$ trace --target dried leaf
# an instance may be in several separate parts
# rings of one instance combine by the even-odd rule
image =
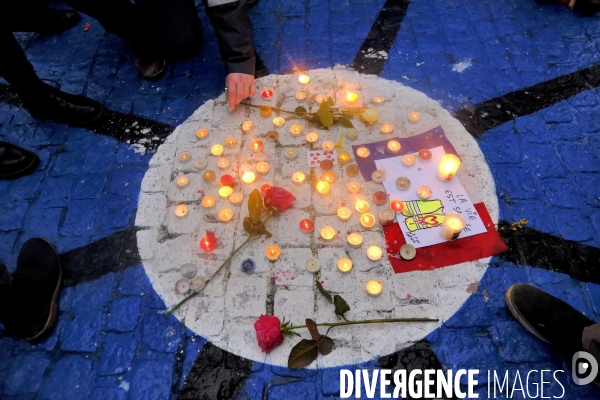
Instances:
[[[337,295],[335,295],[333,299],[333,300],[335,307],[335,314],[338,315],[342,315],[346,312],[350,310],[350,308],[348,304],[341,296]]]
[[[330,338],[327,336],[322,335],[324,336],[321,336],[321,339],[318,346],[320,354],[325,355],[326,355],[330,354],[333,350],[334,345],[334,341]]]
[[[310,333],[313,340],[317,341],[321,340],[321,335],[318,330],[316,322],[311,319],[307,318],[305,322],[306,326]]]
[[[259,224],[263,209],[263,204],[261,195],[258,190],[254,189],[249,196],[248,203],[249,217],[253,225]]]
[[[325,110],[318,110],[316,114],[319,118],[323,125],[326,127],[333,125],[334,120],[331,111]]]
[[[245,217],[243,221],[243,227],[245,231],[249,234],[252,232],[252,223],[249,217]]]
[[[318,356],[318,341],[312,340],[302,339],[298,344],[293,347],[290,353],[288,360],[288,368],[300,368],[305,367],[311,364]]]
[[[351,121],[348,119],[344,117],[338,117],[338,119],[337,121],[343,126],[347,128],[354,128],[354,127]]]
[[[333,299],[331,295],[324,289],[321,283],[317,280],[315,281],[317,288],[321,294],[323,294],[324,298],[325,296],[329,302],[333,304]]]

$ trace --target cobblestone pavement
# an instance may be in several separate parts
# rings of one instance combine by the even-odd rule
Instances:
[[[444,326],[409,348],[359,366],[366,369],[435,367],[510,370],[511,380],[517,371],[563,369],[562,382],[568,399],[600,399],[600,391],[594,386],[576,386],[570,378],[570,362],[527,333],[510,315],[504,303],[504,291],[515,282],[530,282],[565,300],[594,320],[600,320],[600,273],[596,270],[600,256],[600,94],[600,15],[586,19],[562,6],[531,1],[423,0],[408,1],[262,0],[251,10],[262,74],[292,72],[294,65],[301,69],[331,67],[338,63],[394,80],[423,92],[454,113],[477,138],[496,181],[502,232],[511,250],[493,258],[477,290]],[[133,224],[141,182],[152,153],[141,154],[140,149],[152,149],[206,100],[217,97],[223,90],[224,71],[205,12],[199,4],[207,41],[198,59],[169,65],[166,76],[154,83],[138,79],[130,48],[86,16],[76,28],[57,36],[17,35],[41,77],[60,81],[63,90],[96,98],[112,111],[109,120],[91,130],[35,120],[22,110],[6,85],[0,86],[0,139],[34,150],[42,160],[36,173],[12,182],[0,181],[0,257],[12,269],[21,246],[28,238],[42,236],[56,244],[68,270],[56,329],[45,341],[31,346],[0,331],[0,397],[8,399],[132,399],[203,398],[335,399],[339,394],[339,368],[294,371],[253,362],[224,352],[185,328],[174,317],[164,318],[164,304],[153,290],[138,257]],[[487,381],[482,373],[478,392],[487,397]],[[549,392],[559,396],[556,381]],[[529,222],[521,227],[511,225],[524,219]]]

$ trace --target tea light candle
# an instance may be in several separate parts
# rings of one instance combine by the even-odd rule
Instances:
[[[346,139],[351,140],[356,140],[357,137],[358,139],[358,131],[355,129],[348,129],[346,132],[346,136],[345,134]]]
[[[385,178],[385,172],[382,170],[377,170],[372,173],[372,178],[373,182],[378,183],[382,183]]]
[[[179,189],[183,189],[189,186],[189,179],[187,176],[183,175],[179,175],[176,179],[176,184]]]
[[[368,148],[364,147],[359,147],[356,152],[358,157],[364,159],[368,158],[370,154],[370,150]]]
[[[422,186],[417,189],[417,193],[419,197],[420,198],[424,200],[428,199],[431,196],[432,192],[430,188],[425,186]]]
[[[374,203],[378,206],[384,205],[387,201],[387,197],[388,197],[386,193],[382,191],[378,191],[373,194],[373,199]]]
[[[415,247],[409,244],[404,244],[400,249],[399,253],[402,259],[406,260],[410,260],[414,259],[416,255],[416,251]]]
[[[350,246],[354,248],[360,248],[363,242],[363,236],[358,233],[354,232],[354,233],[349,234],[347,240]]]
[[[364,200],[357,200],[355,203],[355,210],[360,213],[365,213],[369,210],[370,206],[368,202]]]
[[[415,123],[419,122],[421,118],[420,114],[417,112],[410,112],[407,117],[409,122],[414,124]]]
[[[259,162],[256,166],[256,171],[261,175],[265,175],[269,172],[270,168],[270,166],[268,162]]]
[[[403,202],[399,200],[395,199],[390,201],[390,207],[393,211],[398,212],[402,212],[402,211],[404,208],[405,207]]]
[[[430,150],[426,149],[421,149],[418,154],[419,158],[420,159],[425,162],[429,161],[432,157],[432,154]]]
[[[337,177],[337,176],[334,172],[330,171],[327,171],[322,175],[321,180],[329,183],[330,184],[334,183]]]
[[[349,177],[354,177],[358,175],[360,170],[359,171],[359,167],[355,164],[351,164],[346,167],[346,175]]]
[[[361,215],[360,220],[361,225],[365,228],[368,229],[372,228],[375,224],[376,222],[375,218],[372,214],[368,213],[364,213],[366,214]]]
[[[273,124],[275,128],[279,128],[283,127],[285,123],[285,119],[282,117],[277,117],[273,119]]]
[[[313,258],[309,258],[305,263],[305,267],[309,272],[314,273],[318,272],[320,269],[320,264],[318,260]]]
[[[460,166],[460,159],[456,156],[452,154],[445,154],[441,159],[438,169],[437,176],[439,180],[444,181],[448,181],[452,180]]]
[[[351,157],[349,153],[347,151],[343,151],[338,154],[338,162],[341,166],[342,165],[346,164],[351,161]]]
[[[292,148],[289,148],[284,151],[284,157],[288,160],[295,160],[297,157],[297,152],[296,150]]]
[[[361,186],[359,182],[353,181],[347,184],[347,189],[350,194],[355,194],[359,192],[361,188]]]
[[[292,180],[295,185],[303,185],[305,181],[305,174],[301,172],[295,172],[292,176]]]
[[[216,204],[216,198],[210,195],[206,195],[202,200],[201,204],[204,208],[209,209],[210,209],[214,208]]]
[[[216,175],[214,171],[210,170],[206,170],[202,175],[203,178],[205,182],[209,183],[213,183],[216,179]]]
[[[267,190],[269,190],[272,186],[273,188],[273,184],[269,182],[264,182],[264,183],[260,185],[260,190],[263,195],[265,194]]]
[[[182,152],[178,155],[178,160],[182,163],[187,163],[191,161],[191,153],[186,151]]]
[[[229,201],[234,205],[241,205],[243,201],[243,194],[239,192],[238,192],[231,194],[229,197]]]
[[[176,206],[174,210],[174,214],[179,218],[184,218],[187,216],[188,212],[188,208],[186,205],[182,204],[177,206]]]
[[[325,240],[329,241],[333,239],[335,237],[336,233],[335,229],[333,227],[329,226],[323,226],[323,227],[320,232],[321,237]]]
[[[382,290],[382,284],[380,281],[374,280],[369,280],[366,285],[366,290],[369,296],[373,297],[377,297],[381,294]]]
[[[305,233],[309,233],[313,231],[314,227],[314,222],[310,219],[302,219],[299,224],[300,230]]]
[[[240,269],[244,272],[249,274],[253,272],[254,272],[256,266],[255,261],[249,258],[244,260],[243,260],[240,266]]]
[[[297,136],[296,137],[301,135],[303,131],[303,127],[301,125],[295,124],[290,127],[290,132],[293,136]]]
[[[276,245],[270,245],[266,248],[265,253],[266,256],[269,260],[274,261],[278,259],[281,253],[281,249]]]
[[[408,167],[413,166],[416,160],[414,156],[409,154],[407,154],[402,157],[402,164]]]
[[[445,240],[452,240],[457,239],[466,224],[465,217],[461,214],[453,211],[446,214],[440,228],[439,232],[441,237]]]
[[[266,139],[273,142],[277,140],[279,135],[278,132],[274,131],[268,131],[265,135]]]
[[[299,76],[298,80],[301,85],[307,85],[310,81],[310,77],[307,75],[303,74]]]
[[[380,129],[382,133],[387,134],[392,133],[394,129],[394,125],[392,124],[383,124]]]
[[[220,179],[220,185],[222,186],[226,186],[233,187],[235,180],[235,179],[232,175],[226,174],[224,174]]]
[[[333,163],[331,160],[325,159],[326,160],[322,160],[319,164],[320,168],[324,171],[328,171],[332,169],[333,167]]]
[[[297,100],[300,102],[304,102],[308,96],[306,92],[302,91],[297,91],[295,95],[296,100]]]
[[[202,170],[205,169],[208,163],[208,160],[204,158],[199,158],[194,160],[194,165],[198,170]]]
[[[379,218],[381,225],[388,225],[392,223],[394,218],[395,214],[391,209],[387,208],[382,210],[381,210],[379,214]]]
[[[378,246],[370,246],[367,251],[367,255],[370,260],[373,261],[377,261],[381,259],[383,255],[382,249]]]
[[[250,145],[251,150],[255,153],[259,153],[262,152],[264,146],[262,141],[258,140],[254,140]]]
[[[255,174],[251,171],[247,171],[243,173],[242,178],[241,178],[244,183],[248,184],[252,184],[255,180]]]
[[[337,215],[340,220],[345,222],[349,220],[352,214],[352,212],[350,208],[343,206],[337,209]]]
[[[387,143],[387,149],[388,153],[394,155],[398,155],[401,149],[401,145],[398,141],[394,140],[392,140]]]
[[[224,170],[225,169],[229,168],[229,167],[231,163],[229,159],[225,158],[221,158],[217,163],[217,165],[219,168]]]
[[[321,102],[322,104],[322,102],[327,100],[327,96],[320,94],[315,97],[315,101],[320,104]]]
[[[322,143],[322,149],[326,151],[333,150],[335,145],[333,142],[329,141],[326,141]]]
[[[349,104],[353,105],[357,103],[358,101],[358,94],[353,92],[347,92],[346,97],[346,102]]]
[[[223,146],[219,144],[216,144],[212,146],[211,150],[211,154],[218,157],[223,155],[224,149],[224,147]]]
[[[337,263],[338,270],[343,273],[347,273],[351,271],[353,265],[352,261],[348,258],[340,258]]]
[[[219,219],[223,222],[227,222],[231,221],[234,215],[233,211],[229,208],[224,208],[219,211]]]
[[[203,140],[207,138],[209,133],[208,129],[202,128],[196,132],[196,136],[198,140]]]
[[[385,98],[380,96],[375,96],[372,100],[373,103],[377,106],[379,106],[383,104],[385,100]]]
[[[233,192],[233,189],[229,186],[222,186],[219,190],[218,192],[220,197],[224,198],[228,198]]]
[[[319,135],[315,132],[311,132],[306,135],[306,139],[308,143],[312,144],[317,142],[319,138]]]
[[[208,236],[205,236],[201,239],[199,244],[202,249],[207,252],[210,252],[215,249],[217,241],[216,237],[215,237],[211,235],[206,235]]]
[[[252,121],[250,120],[246,121],[242,124],[242,129],[244,133],[249,133],[253,131],[254,129],[254,125]]]
[[[408,189],[410,185],[410,181],[408,178],[404,177],[398,177],[396,181],[396,185],[399,190],[404,191]]]
[[[316,189],[319,194],[324,196],[329,194],[330,190],[330,186],[331,187],[329,183],[325,181],[319,181],[316,185]]]
[[[232,149],[233,148],[237,145],[237,139],[234,137],[227,137],[224,142],[226,148]]]
[[[270,100],[273,98],[274,94],[273,90],[269,89],[267,89],[262,91],[261,96],[264,100]]]
[[[259,110],[260,113],[262,117],[269,117],[272,113],[272,108],[269,106],[261,106]]]

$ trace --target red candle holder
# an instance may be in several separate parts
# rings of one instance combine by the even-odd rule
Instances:
[[[428,161],[432,158],[432,154],[430,150],[426,149],[421,149],[418,154],[420,159],[424,161]]]
[[[268,89],[262,91],[261,95],[263,99],[268,100],[269,100],[273,97],[274,93],[272,90]]]
[[[313,231],[314,227],[314,222],[310,219],[302,219],[299,224],[299,226],[302,232],[307,233],[309,233]]]
[[[386,203],[387,201],[387,195],[385,192],[381,191],[378,191],[373,194],[373,199],[374,203],[378,206],[380,206]]]
[[[234,177],[228,174],[224,174],[220,179],[220,182],[221,186],[226,186],[233,187],[235,181]]]
[[[200,239],[200,241],[199,245],[204,251],[209,252],[213,251],[216,247],[217,241],[217,239],[212,232],[208,231],[206,231],[206,236]]]
[[[398,212],[402,212],[402,211],[404,208],[405,207],[403,202],[399,200],[391,200],[390,203],[390,207],[393,211]]]

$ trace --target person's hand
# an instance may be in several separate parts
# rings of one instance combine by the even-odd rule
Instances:
[[[229,73],[226,78],[227,98],[230,110],[231,110],[245,98],[254,96],[256,93],[256,89],[254,77],[251,75],[240,73]]]

